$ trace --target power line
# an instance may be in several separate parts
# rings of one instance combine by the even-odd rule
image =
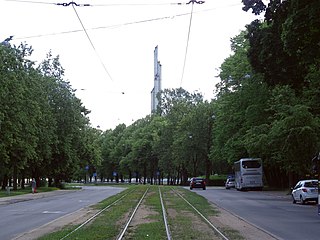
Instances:
[[[184,13],[180,14],[149,19],[141,20],[130,22],[123,23],[106,26],[103,26],[86,29],[89,30],[96,30],[103,29],[116,28],[124,26],[132,25],[137,24],[150,22],[163,20],[177,18],[175,17],[180,17],[188,15],[190,15],[190,13]],[[66,34],[76,33],[84,31],[81,29],[77,29],[79,30],[72,30],[59,32],[53,33],[42,34],[27,36],[16,36],[15,38],[16,40],[23,39],[37,38],[42,37],[59,35]],[[238,4],[233,4],[225,6],[218,7],[200,10],[201,11],[193,11],[193,14],[212,11],[222,8],[227,8],[241,5],[241,3],[236,3]],[[11,0],[14,1],[16,0]]]
[[[187,41],[185,52],[184,61],[183,65],[182,74],[180,82],[180,87],[181,87],[184,75],[186,63],[188,48],[190,36],[191,28],[192,19],[193,13],[193,9],[194,3],[192,2],[192,6],[190,16],[189,26],[188,30]],[[191,2],[191,1],[189,2],[190,4]]]
[[[72,1],[68,3],[67,2],[63,3],[49,2],[38,1],[20,0],[5,0],[3,1],[18,2],[23,3],[42,4],[47,4],[63,6],[67,6],[74,5],[78,7],[85,7],[89,6],[93,7],[116,6],[151,6],[170,5],[183,5],[190,4],[191,1],[187,3],[183,2],[177,2],[157,3],[120,3],[100,4],[79,4],[73,1]],[[198,1],[201,2],[205,2],[203,1]]]
[[[88,33],[87,32],[85,27],[84,26],[78,13],[76,10],[75,6],[74,5],[76,4],[72,4],[72,6],[77,17],[90,43],[100,62],[104,69],[106,73],[109,77],[112,82],[113,80],[105,65],[102,60],[100,56],[96,50],[96,49]],[[69,6],[68,4],[67,6]]]
[[[51,2],[44,2],[36,1],[20,0],[5,0],[3,1],[14,2],[26,3],[37,4],[45,4],[54,5],[57,3]]]
[[[96,30],[103,29],[116,28],[124,26],[132,25],[137,24],[150,22],[163,20],[167,19],[171,19],[175,17],[179,17],[188,15],[191,13],[185,13],[181,14],[177,14],[177,15],[161,17],[143,20],[136,21],[124,23],[116,24],[113,25],[96,27],[87,29],[88,30]],[[56,35],[74,33],[80,32],[84,31],[79,29],[77,30],[73,30],[60,32],[54,33],[45,34],[41,34],[29,36],[15,37],[15,39],[25,39],[50,36]]]
[[[190,37],[191,28],[193,13],[193,7],[195,3],[198,4],[203,4],[206,2],[204,1],[191,0],[186,4],[192,4],[192,6],[190,16],[189,26],[188,31],[187,40],[185,52],[184,61],[183,65],[182,74],[180,82],[180,88],[182,85],[183,78],[184,76],[186,63],[188,50],[189,43]]]

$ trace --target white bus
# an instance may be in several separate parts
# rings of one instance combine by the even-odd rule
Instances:
[[[238,190],[251,189],[255,189],[262,190],[263,186],[263,182],[262,178],[263,174],[262,161],[260,158],[244,158],[234,163],[235,179],[235,188]]]

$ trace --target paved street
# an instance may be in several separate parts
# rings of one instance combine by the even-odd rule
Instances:
[[[251,223],[279,238],[279,239],[298,240],[303,239],[314,240],[318,240],[320,235],[320,216],[317,215],[317,205],[313,204],[301,205],[292,203],[291,196],[283,192],[253,191],[244,192],[234,190],[236,189],[227,190],[221,187],[208,187],[206,191],[198,189],[194,190],[197,193],[205,197],[210,201],[227,210],[237,215]]]
[[[0,198],[0,225],[1,229],[0,234],[0,239],[3,240],[11,239],[18,235],[43,225],[56,219],[88,206],[98,203],[104,199],[121,192],[125,188],[104,186],[85,186],[80,190],[62,190],[44,193],[28,194],[19,196]]]

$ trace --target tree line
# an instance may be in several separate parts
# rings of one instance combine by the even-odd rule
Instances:
[[[34,50],[25,43],[14,47],[8,42],[4,42],[0,47],[0,100],[1,104],[0,115],[0,176],[2,189],[11,184],[15,190],[19,184],[24,189],[25,179],[36,178],[39,186],[42,179],[48,179],[50,185],[59,186],[61,180],[68,180],[74,178],[82,167],[88,164],[88,160],[99,162],[99,154],[94,153],[99,149],[95,145],[100,132],[90,127],[89,120],[87,116],[89,112],[75,95],[75,90],[71,88],[68,81],[63,80],[64,71],[59,61],[59,56],[55,57],[49,52],[46,59],[36,66],[34,62],[28,60]]]
[[[57,183],[61,180],[80,179],[96,176],[102,180],[111,181],[121,181],[134,178],[152,183],[158,183],[166,177],[171,184],[185,184],[189,177],[202,175],[208,177],[215,173],[232,173],[233,163],[243,157],[260,157],[263,161],[265,181],[268,186],[285,187],[292,186],[296,180],[313,174],[311,159],[319,152],[320,104],[320,28],[320,1],[311,0],[307,3],[299,0],[270,0],[266,6],[265,1],[255,0],[243,0],[245,12],[251,10],[255,14],[264,14],[263,20],[256,20],[247,25],[243,31],[231,39],[232,54],[224,60],[220,68],[219,76],[220,80],[216,87],[215,97],[209,101],[204,99],[200,93],[191,93],[181,88],[175,89],[166,89],[158,95],[159,104],[156,112],[136,121],[129,126],[121,124],[114,129],[103,131],[92,128],[87,116],[89,112],[76,97],[73,90],[67,81],[63,80],[63,69],[59,63],[58,57],[54,58],[50,55],[37,67],[25,58],[31,51],[26,45],[15,48],[0,46],[0,79],[1,83],[0,138],[0,175],[4,185],[12,178],[14,183],[19,179],[34,176],[51,179]]]

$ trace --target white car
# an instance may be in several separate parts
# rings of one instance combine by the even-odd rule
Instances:
[[[293,203],[296,203],[298,200],[301,204],[305,204],[306,202],[313,201],[318,202],[318,180],[312,179],[310,180],[303,180],[299,181],[293,189],[291,195],[292,195]]]
[[[228,189],[236,187],[235,186],[235,179],[233,178],[228,178],[225,183],[225,188]]]

